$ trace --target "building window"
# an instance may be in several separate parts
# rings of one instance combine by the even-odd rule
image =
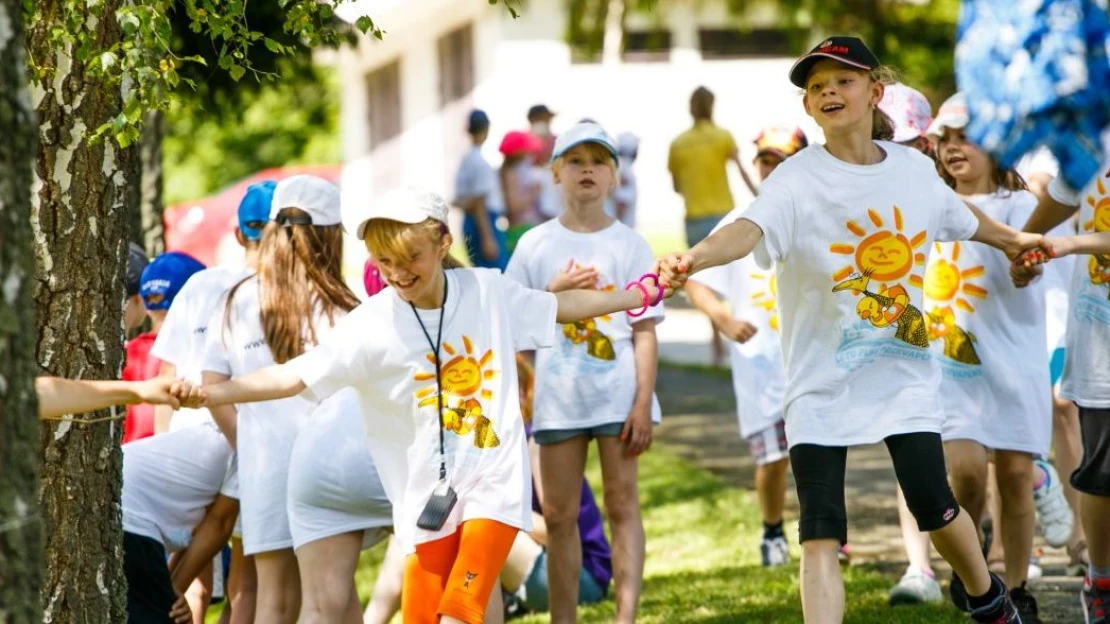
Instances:
[[[628,62],[668,61],[670,55],[672,40],[672,36],[669,30],[660,29],[648,31],[626,31],[624,34],[622,59]]]
[[[368,74],[366,80],[370,134],[370,147],[372,151],[401,134],[402,128],[401,114],[400,61],[395,61]]]
[[[438,43],[438,59],[440,104],[441,108],[470,94],[475,85],[472,23],[440,37]]]
[[[699,46],[704,59],[747,57],[782,57],[791,55],[789,34],[785,30],[771,29],[760,29],[742,30],[735,28],[731,29],[699,29]]]

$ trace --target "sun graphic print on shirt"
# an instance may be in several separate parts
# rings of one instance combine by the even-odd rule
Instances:
[[[1110,198],[1107,194],[1107,188],[1102,177],[1096,179],[1096,194],[1087,195],[1086,201],[1093,211],[1092,218],[1082,224],[1083,231],[1097,233],[1110,232]],[[1108,288],[1108,300],[1110,300],[1110,253],[1100,255],[1091,255],[1088,264],[1088,272],[1091,283],[1097,286],[1104,286]],[[1106,177],[1110,177],[1109,170]]]
[[[751,305],[769,312],[768,326],[775,332],[779,332],[779,317],[777,309],[777,279],[774,273],[753,272],[749,276],[752,281]]]
[[[500,446],[500,441],[494,430],[492,421],[484,412],[482,400],[488,405],[493,399],[493,391],[485,387],[485,382],[495,380],[500,372],[491,368],[495,356],[492,350],[488,350],[479,358],[475,358],[475,348],[470,338],[462,335],[464,352],[460,354],[450,342],[443,342],[443,351],[449,356],[454,356],[441,368],[440,378],[443,394],[443,429],[463,437],[472,434],[474,447],[482,449]],[[417,372],[414,377],[414,381],[432,383],[414,393],[419,407],[434,406],[438,403],[436,386],[435,357],[431,352],[425,356],[434,369],[428,372]]]
[[[878,329],[896,325],[895,339],[919,347],[928,347],[928,335],[925,321],[921,311],[912,305],[907,286],[920,289],[923,284],[921,273],[925,263],[925,254],[916,250],[926,242],[927,234],[923,229],[909,238],[905,235],[903,215],[898,206],[893,206],[891,212],[893,229],[888,228],[887,223],[879,212],[871,208],[867,210],[868,221],[876,229],[872,233],[852,219],[845,223],[848,232],[861,239],[858,243],[833,243],[829,252],[850,257],[849,264],[833,273],[833,292],[847,291],[862,297],[856,307],[858,316]]]
[[[980,365],[981,361],[975,347],[976,336],[957,324],[957,310],[970,314],[977,313],[971,299],[984,299],[989,295],[987,290],[973,283],[975,279],[985,275],[985,268],[981,265],[960,268],[961,247],[959,241],[948,246],[949,254],[940,243],[934,243],[936,258],[930,262],[926,272],[924,293],[935,305],[927,312],[929,340],[943,340],[943,356],[961,363],[971,365]]]
[[[616,355],[612,341],[609,337],[598,328],[599,322],[610,323],[612,319],[609,314],[597,317],[563,325],[563,335],[573,345],[585,345],[585,351],[587,355],[595,359],[606,361],[615,361]],[[599,275],[599,284],[592,289],[607,292],[615,291],[615,286],[611,284],[600,286],[600,273]],[[576,270],[584,268],[578,263],[574,261],[573,265]]]

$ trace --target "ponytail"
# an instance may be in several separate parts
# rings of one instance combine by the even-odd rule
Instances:
[[[872,140],[884,140],[888,141],[893,140],[894,134],[894,122],[890,117],[877,106],[873,110]]]

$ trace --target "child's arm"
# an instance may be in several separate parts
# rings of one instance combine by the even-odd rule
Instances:
[[[626,453],[630,456],[636,456],[647,450],[651,446],[653,430],[651,416],[654,390],[657,376],[658,350],[657,336],[655,330],[656,322],[653,318],[634,324],[632,338],[634,354],[636,383],[636,392],[631,412],[625,422],[620,438],[626,444]]]
[[[715,294],[711,288],[697,281],[686,281],[685,291],[692,305],[706,315],[717,329],[727,337],[735,342],[744,343],[751,339],[757,332],[757,328],[750,323],[734,318],[719,297]]]
[[[1087,234],[1047,239],[1047,244],[1051,249],[1052,257],[1059,257],[1067,255],[1097,255],[1110,254],[1110,232],[1098,232]]]
[[[1022,229],[1027,232],[1040,233],[1046,233],[1065,221],[1073,215],[1078,209],[1078,205],[1070,205],[1056,200],[1049,192],[1038,195],[1038,205]]]
[[[240,377],[232,378],[224,374],[208,371],[203,372],[204,391],[181,397],[182,406],[194,408],[208,407],[215,421],[233,448],[237,448],[237,412],[235,404],[273,400],[291,397],[301,393],[306,387],[301,379],[286,364],[270,366]]]
[[[568,290],[554,293],[557,303],[556,322],[561,324],[570,323],[603,315],[630,310],[640,309],[645,304],[643,294],[637,289],[620,291]],[[659,292],[652,284],[644,282],[649,302],[654,301]],[[663,288],[663,298],[671,296],[674,291],[669,288]]]
[[[73,380],[55,377],[39,377],[34,381],[39,400],[39,414],[41,418],[56,418],[63,415],[85,413],[117,405],[143,403],[172,405],[175,409],[179,406],[178,391],[188,392],[188,383],[161,377],[145,381],[87,380]]]
[[[763,231],[756,223],[745,218],[740,218],[717,231],[685,253],[672,253],[657,261],[657,272],[664,285],[673,288],[683,287],[688,276],[704,269],[729,263],[749,255],[763,236]]]

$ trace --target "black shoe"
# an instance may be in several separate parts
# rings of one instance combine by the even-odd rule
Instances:
[[[970,611],[970,615],[973,621],[991,624],[1023,624],[1023,620],[1003,582],[997,575],[991,573],[992,589],[995,583],[1001,588],[999,594],[990,604]],[[1040,619],[1035,621],[1039,623]]]
[[[949,587],[949,595],[956,608],[963,612],[967,613],[971,611],[969,603],[966,589],[962,580],[956,573],[953,573]]]
[[[1015,588],[1010,591],[1010,597],[1024,624],[1042,624],[1042,620],[1038,617],[1038,606],[1035,598],[1026,588],[1024,581],[1021,586]]]

